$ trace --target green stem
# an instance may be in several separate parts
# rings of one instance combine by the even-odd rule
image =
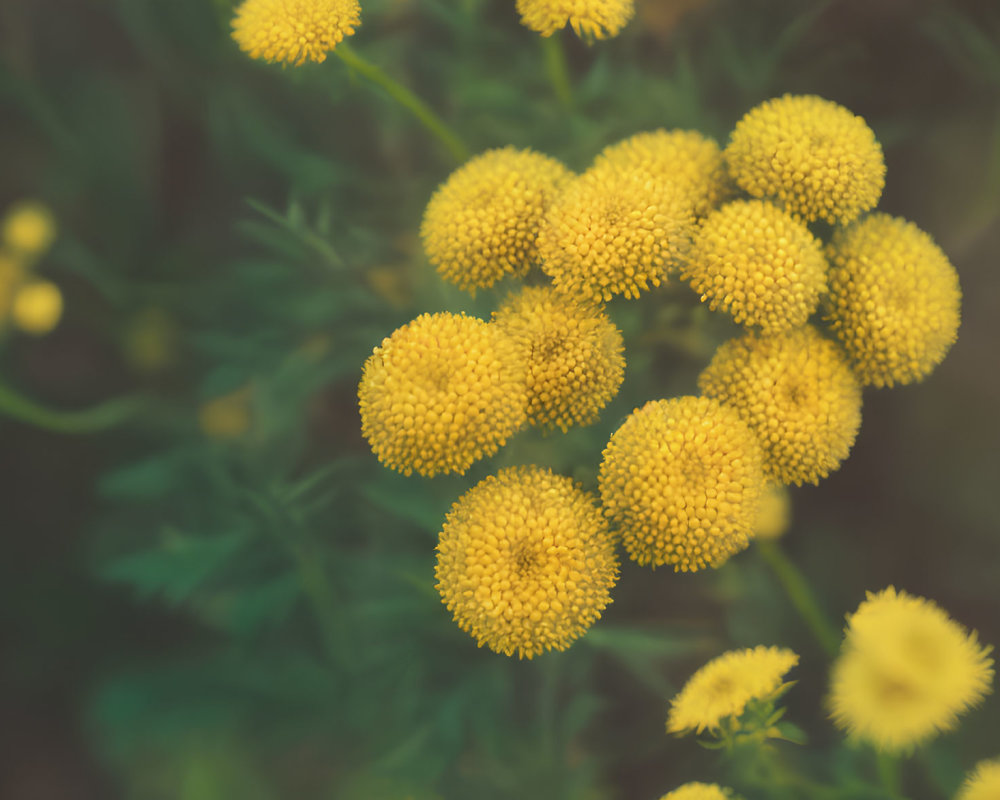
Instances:
[[[318,622],[325,652],[332,663],[345,667],[348,663],[349,654],[346,643],[347,635],[340,610],[342,606],[331,584],[324,560],[311,550],[300,545],[293,545],[291,548],[301,577],[303,590],[310,601]]]
[[[468,159],[468,150],[455,133],[431,110],[429,106],[412,92],[388,76],[382,69],[363,58],[342,41],[333,51],[345,64],[385,90],[390,96],[414,115],[445,147],[458,164]]]
[[[813,634],[822,648],[829,657],[835,657],[839,650],[841,636],[822,611],[804,576],[799,570],[785,555],[775,541],[757,541],[757,549],[761,556],[769,566],[782,586],[799,615]]]
[[[881,751],[876,751],[876,764],[879,777],[882,786],[891,798],[902,798],[902,786],[900,762],[897,756]]]
[[[573,106],[573,98],[565,52],[557,33],[546,37],[541,37],[542,48],[545,61],[546,71],[551,82],[555,93],[561,104],[566,110],[571,110]]]
[[[0,414],[55,433],[80,434],[90,433],[113,427],[124,422],[135,414],[143,404],[143,399],[134,396],[114,399],[82,411],[58,411],[46,408],[20,395],[8,387],[0,385]]]

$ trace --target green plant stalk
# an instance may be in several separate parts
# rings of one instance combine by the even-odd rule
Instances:
[[[144,402],[140,397],[117,398],[87,409],[78,411],[60,411],[49,409],[22,396],[10,388],[0,384],[0,414],[54,433],[79,434],[91,433],[117,426],[135,415]]]
[[[879,778],[882,786],[891,798],[902,798],[902,785],[900,765],[900,761],[897,756],[881,751],[876,751],[876,765]]]
[[[457,163],[461,163],[468,159],[468,150],[456,134],[431,110],[429,106],[412,92],[391,78],[380,68],[359,55],[345,43],[341,42],[333,51],[346,65],[383,89],[396,101],[414,115],[430,133],[434,135],[448,151]]]
[[[567,110],[571,110],[573,106],[573,98],[565,52],[557,33],[546,37],[541,37],[541,42],[545,63],[546,71],[555,93],[561,105]]]

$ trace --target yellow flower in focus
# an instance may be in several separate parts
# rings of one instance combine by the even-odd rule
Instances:
[[[717,399],[736,410],[757,435],[764,449],[764,468],[769,478],[784,484],[816,483],[836,469],[849,453],[860,427],[862,397],[861,388],[845,357],[835,342],[826,339],[812,326],[804,326],[785,333],[765,336],[750,333],[722,344],[698,379],[703,394]]]
[[[844,645],[832,671],[830,705],[834,722],[852,737],[870,742],[880,750],[895,752],[908,750],[941,732],[955,728],[959,715],[980,702],[990,690],[994,674],[990,648],[979,645],[975,632],[970,634],[931,601],[890,587],[876,594],[871,593],[848,620]]]
[[[599,473],[600,492],[606,514],[620,526],[624,546],[633,560],[643,565],[672,565],[676,571],[690,571],[719,566],[732,555],[748,546],[764,485],[760,447],[751,431],[735,412],[708,398],[685,397],[649,402],[632,413],[612,436],[604,451]]]
[[[790,494],[786,486],[775,483],[769,483],[762,495],[758,512],[754,526],[755,540],[772,540],[777,539],[784,535],[789,527],[791,515],[791,501]]]
[[[524,275],[537,259],[536,240],[548,209],[572,176],[571,172],[557,160],[530,150],[520,150],[509,146],[486,152],[472,159],[456,171],[436,190],[426,209],[421,228],[421,236],[427,257],[443,278],[466,290],[489,287],[507,275]]]
[[[198,411],[198,423],[203,434],[210,438],[222,440],[237,438],[248,431],[252,421],[251,402],[253,394],[253,386],[248,384],[227,394],[212,399],[202,404]]]
[[[54,329],[62,316],[63,308],[63,297],[58,287],[53,283],[46,281],[33,281],[23,285],[16,291],[11,309],[11,318],[15,325],[29,334],[40,335],[48,333]]]
[[[611,601],[610,590],[617,580],[618,566],[614,541],[592,495],[582,490],[569,478],[553,474],[550,470],[532,466],[506,469],[479,482],[455,503],[447,516],[437,547],[437,588],[460,628],[497,653],[529,658],[551,649],[564,650],[588,629]]]
[[[770,203],[757,200],[732,202],[711,213],[698,228],[688,260],[681,274],[713,309],[720,308],[733,316],[737,323],[758,327],[765,333],[775,333],[803,325],[816,308],[826,284],[827,266],[820,241],[813,236],[805,225]]]
[[[963,783],[957,795],[954,800],[997,800],[1000,796],[1000,760],[980,761]]]
[[[385,338],[366,361],[359,389],[362,433],[381,463],[408,475],[414,471],[428,477],[441,473],[463,473],[473,462],[495,453],[526,419],[525,389],[514,346],[494,327],[475,317],[444,312],[422,315]]]
[[[351,36],[360,24],[361,10],[357,0],[244,0],[237,9],[232,24],[232,37],[241,49],[252,58],[298,66],[308,60],[323,62],[329,52],[346,37]]]
[[[569,24],[580,38],[585,40],[602,39],[616,36],[634,14],[634,0],[517,0],[517,10],[521,16],[521,21],[526,27],[547,37]]]
[[[864,119],[840,105],[816,96],[785,95],[765,102],[751,109],[736,125],[724,154],[732,177],[738,185],[753,197],[775,199],[790,213],[809,221],[822,219],[832,224],[846,224],[877,204],[884,186],[885,168],[881,147]]]
[[[733,800],[733,795],[731,790],[715,784],[706,784],[698,782],[689,782],[663,796],[660,800]]]
[[[619,294],[631,299],[665,280],[668,272],[689,245],[693,215],[680,190],[674,185],[646,175],[640,170],[621,170],[605,161],[572,180],[552,207],[538,237],[538,249],[544,271],[552,277],[557,288],[582,302],[603,302]]]
[[[33,201],[26,201],[17,204],[8,210],[2,222],[2,239],[4,246],[18,256],[26,258],[37,258],[48,250],[56,234],[55,220],[50,210],[43,204]]]
[[[726,172],[721,150],[716,142],[695,130],[661,130],[639,133],[607,147],[599,154],[595,162],[598,168],[612,167],[628,171],[637,170],[651,177],[677,185],[696,217],[704,216],[731,193],[731,185]]]
[[[510,297],[494,315],[494,325],[515,344],[524,365],[528,419],[531,424],[546,429],[558,427],[565,431],[572,425],[588,425],[596,420],[599,413],[616,394],[623,379],[625,365],[622,335],[602,310],[578,304],[549,287],[529,287]]]
[[[864,385],[889,386],[921,380],[941,362],[956,339],[960,320],[961,293],[957,274],[947,257],[928,235],[911,222],[877,212],[835,234],[828,249],[831,266],[829,294],[825,301],[831,326],[852,359],[856,373]]]
[[[707,663],[696,672],[672,701],[667,723],[667,732],[678,734],[718,729],[724,718],[741,716],[750,700],[768,700],[785,686],[783,679],[786,673],[798,663],[798,655],[785,648],[759,646],[755,648],[727,652]]]

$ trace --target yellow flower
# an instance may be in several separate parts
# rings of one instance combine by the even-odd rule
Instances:
[[[853,360],[855,370],[863,384],[881,386],[910,383],[924,378],[941,362],[956,338],[960,320],[961,293],[957,274],[947,257],[926,233],[910,222],[877,212],[835,234],[828,250],[831,266],[829,294],[825,302],[832,328]]]
[[[791,500],[789,490],[783,485],[775,483],[769,483],[762,496],[754,528],[756,540],[772,540],[777,539],[784,535],[789,527],[791,514]]]
[[[997,800],[1000,796],[1000,760],[980,761],[967,777],[954,800]]]
[[[20,287],[14,296],[11,311],[11,319],[21,330],[34,335],[42,335],[48,333],[56,327],[62,315],[63,309],[63,299],[59,288],[53,283],[46,281],[32,281]]]
[[[7,211],[2,224],[2,243],[18,257],[37,258],[47,251],[56,235],[55,220],[50,210],[43,204],[33,201],[26,201],[17,204]]]
[[[0,249],[0,325],[4,322],[12,307],[15,295],[25,279],[25,270],[21,260]]]
[[[425,211],[421,231],[425,252],[442,277],[466,290],[489,287],[506,275],[523,275],[537,259],[536,240],[546,212],[573,174],[557,160],[530,150],[518,150],[510,146],[486,152],[472,159],[453,173],[434,193]]]
[[[460,628],[497,653],[530,658],[550,649],[564,650],[596,621],[611,600],[610,591],[617,578],[618,566],[613,539],[593,497],[568,478],[553,474],[550,470],[532,466],[506,469],[479,482],[456,502],[448,514],[437,547],[437,588]]]
[[[360,24],[361,10],[357,0],[245,0],[237,9],[232,24],[232,36],[240,48],[252,58],[298,66],[308,60],[323,62],[330,51],[346,37],[351,36]]]
[[[663,796],[660,800],[733,800],[732,790],[715,784],[707,784],[696,782],[689,782]]]
[[[731,174],[737,184],[754,197],[775,199],[781,202],[788,212],[809,221],[820,219],[833,223],[848,223],[877,204],[884,185],[885,167],[881,147],[863,119],[842,106],[816,96],[785,96],[764,102],[749,111],[736,125],[724,154]]]
[[[695,130],[660,130],[638,133],[604,149],[594,162],[598,165],[609,164],[624,170],[639,170],[652,177],[676,184],[686,198],[696,216],[704,216],[731,193],[731,185],[726,172],[721,150],[716,142]]]
[[[844,645],[832,672],[830,705],[834,722],[853,738],[867,740],[883,751],[904,751],[956,726],[959,714],[979,703],[990,690],[994,672],[988,648],[980,645],[974,632],[970,634],[931,601],[889,587],[878,594],[869,593],[866,601],[848,619]]]
[[[687,279],[703,301],[708,300],[712,309],[721,308],[743,325],[759,327],[764,333],[775,333],[805,324],[818,305],[820,295],[825,288],[827,266],[820,241],[813,236],[805,225],[770,203],[757,200],[732,202],[711,213],[698,227],[690,255],[680,277]]]
[[[782,484],[816,483],[836,469],[849,454],[861,422],[861,388],[845,357],[835,343],[824,338],[810,325],[765,337],[750,333],[722,344],[698,380],[703,394],[716,398],[735,409],[756,433],[764,449],[764,469],[769,477]]]
[[[585,40],[602,39],[616,36],[634,14],[634,0],[517,0],[517,9],[521,16],[522,24],[546,37],[570,24],[577,35]]]
[[[253,395],[253,385],[247,384],[229,393],[215,398],[202,404],[198,411],[198,420],[199,426],[204,435],[210,438],[222,440],[237,438],[248,431],[252,422],[251,402]]]
[[[659,286],[689,243],[692,220],[691,210],[677,186],[646,175],[640,170],[622,170],[605,161],[572,180],[553,206],[538,237],[538,248],[544,271],[552,277],[557,288],[583,302],[606,302],[618,293],[632,299],[651,286]]]
[[[667,732],[681,734],[693,731],[700,733],[706,729],[717,730],[722,720],[728,717],[738,718],[751,700],[768,700],[785,686],[783,679],[786,673],[798,663],[798,655],[785,648],[759,646],[755,648],[727,652],[704,665],[690,678],[678,695],[673,698],[667,722]]]
[[[413,470],[426,477],[442,473],[463,473],[477,459],[494,454],[526,420],[525,388],[513,345],[492,326],[474,317],[444,312],[421,315],[382,341],[364,365],[359,394],[363,434],[381,463],[409,475]]]
[[[673,564],[675,571],[694,571],[708,566],[715,567],[748,545],[764,484],[760,449],[755,437],[735,412],[708,398],[682,397],[677,399],[652,401],[633,412],[611,438],[604,452],[599,474],[600,490],[605,511],[620,527],[625,548],[638,564],[657,566]]]
[[[595,421],[601,409],[616,395],[623,378],[624,366],[622,335],[602,310],[575,302],[549,287],[525,288],[511,297],[494,315],[494,324],[516,345],[525,370],[528,420],[533,425],[548,429],[558,426],[564,431],[574,424],[587,425]]]

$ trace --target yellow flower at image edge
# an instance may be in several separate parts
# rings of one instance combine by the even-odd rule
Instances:
[[[617,579],[618,567],[614,541],[592,495],[582,490],[570,479],[537,467],[508,468],[479,482],[452,506],[439,537],[436,572],[437,588],[460,628],[496,652],[530,658],[550,649],[563,650],[589,628],[611,601],[610,590]]]
[[[698,782],[689,782],[663,796],[660,800],[735,800],[731,790],[715,784],[706,784]]]
[[[750,700],[767,700],[784,686],[783,676],[798,663],[798,655],[785,648],[759,646],[752,649],[727,652],[704,665],[688,681],[672,702],[667,722],[667,732],[681,734],[691,731],[716,730],[724,718],[741,716]]]
[[[331,50],[346,37],[351,36],[359,25],[361,11],[357,0],[245,0],[237,9],[232,24],[232,36],[242,50],[253,58],[299,66],[307,60],[322,62]]]
[[[517,0],[517,9],[525,26],[547,37],[569,24],[580,37],[586,39],[603,39],[617,35],[634,14],[634,0]]]
[[[1000,760],[991,760],[978,763],[972,773],[968,775],[954,800],[997,800],[1000,796]]]

